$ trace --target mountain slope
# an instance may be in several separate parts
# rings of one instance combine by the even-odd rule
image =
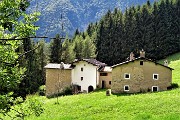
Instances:
[[[39,35],[46,35],[52,37],[53,37],[58,33],[69,34],[69,36],[73,36],[72,35],[77,28],[81,30],[84,30],[90,22],[95,22],[99,20],[107,11],[108,9],[113,10],[114,8],[118,8],[124,11],[127,7],[129,7],[133,5],[140,5],[146,3],[146,0],[37,0],[32,0],[31,3],[30,7],[27,11],[40,11],[41,13],[40,19],[37,23],[37,24],[40,28],[37,33]],[[64,32],[62,32],[61,26],[62,22],[64,25]],[[63,15],[63,19],[61,19],[61,14]],[[151,0],[149,1],[153,2],[156,0]]]

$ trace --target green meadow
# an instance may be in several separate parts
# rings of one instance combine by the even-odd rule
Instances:
[[[38,117],[32,115],[24,118],[30,120],[180,120],[180,88],[162,92],[150,93],[128,94],[122,94],[116,95],[106,96],[106,90],[102,90],[96,91],[92,93],[87,94],[83,94],[68,96],[59,97],[58,103],[56,98],[47,99],[46,97],[40,97],[36,95],[32,96],[28,96],[39,100],[43,102],[44,113],[43,113]],[[174,68],[173,73],[173,83],[178,83],[180,86],[180,52],[167,58],[170,62],[169,66]],[[9,119],[8,117],[4,119]],[[160,61],[161,62],[164,60]]]

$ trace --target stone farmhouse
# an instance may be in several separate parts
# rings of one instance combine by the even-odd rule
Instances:
[[[73,86],[74,91],[75,93],[80,92],[86,92],[84,93],[90,92],[96,89],[97,88],[110,88],[111,86],[111,78],[112,80],[111,73],[112,69],[108,66],[106,66],[106,64],[96,60],[97,59],[82,59],[80,60],[76,60],[71,64],[63,64],[65,63],[57,64],[49,63],[49,64],[45,66],[46,72],[46,96],[51,96],[60,92],[67,87],[72,86]]]
[[[130,54],[130,60],[116,65],[112,66],[112,84],[111,89],[113,93],[133,93],[144,92],[153,91],[151,92],[157,91],[161,91],[166,90],[171,86],[172,78],[172,71],[173,69],[167,66],[167,62],[163,65],[155,62],[149,59],[145,58],[145,51],[141,51],[140,53],[140,57],[136,58],[135,59],[133,53]]]

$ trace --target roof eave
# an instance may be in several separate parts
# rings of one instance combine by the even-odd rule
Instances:
[[[170,69],[173,70],[174,70],[174,69],[167,66],[165,66],[159,63],[155,62],[150,59],[149,59],[142,57],[137,57],[139,58],[135,58],[135,59],[130,61],[126,61],[122,63],[117,64],[111,67],[114,68],[118,66],[119,66],[130,63],[130,62],[134,62],[135,60],[144,59],[155,63],[156,64],[157,64]]]

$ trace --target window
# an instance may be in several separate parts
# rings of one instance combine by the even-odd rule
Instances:
[[[140,61],[140,65],[143,65],[143,61]]]
[[[154,80],[158,80],[159,76],[158,74],[153,74],[153,78]]]
[[[157,92],[159,90],[158,87],[159,86],[152,86],[152,92]]]
[[[105,73],[100,73],[100,76],[107,76],[109,74]]]
[[[130,74],[129,73],[125,73],[124,75],[124,79],[130,79]]]
[[[83,68],[81,66],[81,71],[83,71]]]
[[[83,77],[81,77],[81,82],[83,79]]]
[[[109,81],[109,85],[111,85],[111,81]]]
[[[124,91],[129,91],[129,85],[125,85],[124,87]]]

